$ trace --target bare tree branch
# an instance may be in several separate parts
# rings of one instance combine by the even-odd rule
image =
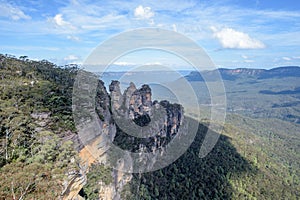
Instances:
[[[13,197],[13,200],[16,200],[15,193],[14,194],[14,189],[13,180],[11,183],[11,189]]]

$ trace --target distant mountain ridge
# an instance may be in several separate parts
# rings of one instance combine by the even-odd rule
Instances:
[[[209,80],[207,81],[213,81],[217,80],[217,73],[219,72],[223,80],[232,80],[232,81],[240,78],[244,78],[249,77],[247,78],[263,79],[274,78],[295,77],[300,77],[300,67],[296,66],[287,66],[285,67],[279,67],[267,70],[265,69],[257,69],[243,68],[231,69],[221,68],[217,70],[207,71],[202,72],[201,74],[206,76],[205,77]],[[184,77],[189,81],[204,81],[203,77],[201,76],[199,72],[195,71],[193,71],[188,75]]]

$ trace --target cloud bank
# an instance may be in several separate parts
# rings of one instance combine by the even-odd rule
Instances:
[[[213,32],[213,37],[217,39],[218,39],[223,48],[234,49],[261,49],[266,47],[265,44],[258,40],[250,37],[248,34],[241,32],[235,30],[231,28],[224,28],[220,30],[214,27],[211,27],[211,28]]]

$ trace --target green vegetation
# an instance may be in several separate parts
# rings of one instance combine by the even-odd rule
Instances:
[[[0,199],[58,199],[62,193],[63,189],[63,183],[67,178],[67,171],[78,171],[78,162],[77,153],[74,149],[73,141],[66,141],[63,139],[64,133],[76,130],[75,129],[71,114],[71,104],[72,86],[77,68],[74,66],[59,67],[47,61],[34,61],[28,60],[24,57],[17,59],[11,56],[4,55],[0,55],[0,125]]]
[[[87,184],[84,186],[82,191],[83,191],[81,195],[87,199],[95,199],[99,198],[99,193],[102,186],[99,183],[100,180],[103,184],[104,185],[108,185],[112,183],[113,181],[111,168],[108,167],[103,164],[93,164],[90,168],[90,169],[87,175]]]
[[[281,78],[279,83],[277,79],[251,80],[246,81],[238,80],[225,80],[225,86],[228,92],[229,106],[229,111],[233,113],[227,116],[223,132],[215,148],[205,158],[200,159],[198,154],[208,126],[206,121],[201,122],[194,142],[180,158],[170,165],[158,171],[133,175],[131,181],[124,186],[121,197],[125,199],[298,199],[300,195],[300,158],[299,97],[297,85],[298,81],[295,77]],[[71,109],[72,87],[77,70],[77,66],[72,66],[59,67],[47,61],[32,61],[23,57],[19,59],[5,55],[0,55],[0,199],[59,199],[69,180],[69,172],[73,174],[79,173],[79,159],[74,147],[75,143],[67,140],[65,136],[71,134],[76,135]],[[93,164],[87,174],[87,182],[80,194],[88,199],[98,199],[103,185],[107,186],[113,184],[112,170],[101,164]],[[130,139],[117,127],[117,133],[114,143],[125,150],[138,151],[139,143],[130,143]],[[99,110],[99,117],[104,120],[103,113]],[[206,98],[205,94],[201,94],[205,104]],[[193,87],[199,87],[193,82]],[[188,111],[194,109],[186,107]],[[146,142],[141,139],[135,141]],[[151,140],[147,140],[151,146]]]
[[[246,132],[241,128],[237,128],[231,124],[225,124],[224,131],[214,149],[203,159],[199,158],[198,154],[204,137],[207,130],[206,126],[200,124],[196,138],[185,154],[183,154],[180,158],[170,165],[160,170],[153,172],[141,174],[135,174],[132,180],[125,188],[123,192],[126,199],[231,199],[297,199],[300,192],[299,161],[299,157],[296,153],[299,149],[297,141],[291,146],[281,146],[281,149],[276,149],[283,141],[277,140],[275,136],[271,139],[274,146],[268,144],[268,136],[265,137],[256,135],[250,131]],[[255,125],[256,121],[248,120],[249,124]],[[288,148],[296,148],[292,155]],[[238,118],[247,120],[241,116],[234,116]],[[283,161],[283,157],[288,160]],[[289,157],[293,155],[296,157]]]
[[[300,129],[300,125],[275,119],[265,119],[263,120],[253,119],[239,115],[230,115],[227,122],[232,124],[230,125],[226,125],[225,134],[232,136],[232,142],[237,148],[240,154],[252,162],[254,166],[259,169],[264,178],[263,180],[266,184],[264,188],[266,191],[272,193],[273,195],[277,194],[278,198],[285,197],[289,199],[296,199],[300,192],[299,187],[300,189],[300,157],[299,153],[300,135],[299,137]]]
[[[281,77],[279,78],[262,79],[250,78],[246,78],[234,80],[235,81],[224,80],[224,84],[226,92],[227,106],[227,111],[231,113],[239,114],[253,118],[259,118],[266,119],[273,118],[300,124],[300,111],[299,107],[300,103],[299,77]],[[195,81],[190,83],[197,93],[200,105],[206,105],[210,104],[210,96],[204,82],[199,81]],[[190,104],[189,99],[185,99],[186,101],[184,107],[189,110],[193,111],[193,107],[189,108]],[[184,90],[185,89],[179,88],[179,94],[185,95]],[[162,94],[165,91],[161,91]]]

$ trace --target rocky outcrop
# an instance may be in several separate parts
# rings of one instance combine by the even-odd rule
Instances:
[[[123,95],[124,99],[123,105],[124,103],[125,108],[129,108],[130,106],[130,104],[134,103],[132,102],[131,101],[131,100],[133,93],[137,90],[135,85],[133,85],[135,84],[131,82],[129,87],[125,90]],[[127,111],[126,115],[129,115],[129,111]]]
[[[86,183],[86,177],[85,175],[86,171],[86,167],[81,166],[80,171],[69,172],[67,175],[68,175],[68,181],[65,182],[65,189],[62,193],[63,199],[66,200],[79,200],[83,199],[79,194],[79,193],[82,188]]]
[[[163,153],[167,144],[176,136],[183,121],[183,107],[178,104],[173,104],[166,101],[152,101],[151,88],[147,85],[143,85],[138,90],[133,83],[126,89],[120,98],[121,94],[118,81],[113,81],[110,86],[112,95],[111,94],[112,110],[117,129],[116,136],[113,143],[122,147],[122,148],[131,152],[141,152],[148,153],[146,157],[142,153],[139,159],[141,163],[148,163],[147,165],[143,164],[141,165],[145,168],[138,169],[144,171],[144,170],[149,171],[156,161],[157,152]],[[133,163],[134,167],[139,166],[139,163]],[[116,96],[117,96],[117,99],[112,99]],[[122,102],[118,100],[122,98]],[[136,172],[137,169],[138,168],[134,168]]]
[[[110,94],[111,98],[112,105],[112,109],[116,109],[116,110],[120,109],[123,103],[123,96],[122,96],[119,84],[121,84],[117,81],[112,81],[112,82],[109,87]]]
[[[80,140],[78,134],[75,132],[73,132],[69,130],[67,131],[65,131],[60,134],[60,138],[61,137],[63,142],[70,141],[74,142],[73,143],[73,146],[76,151],[79,152],[82,148],[83,150],[84,146]]]
[[[152,104],[151,97],[151,90],[149,86],[147,85],[143,85],[141,88],[134,91],[131,97],[130,96],[129,110],[135,115],[133,116],[139,115],[150,114]],[[129,90],[130,86],[128,89]]]
[[[118,158],[116,165],[112,165],[115,169],[111,170],[112,181],[110,184],[100,179],[97,183],[99,187],[99,199],[121,199],[121,193],[125,185],[131,180],[132,176],[130,173],[126,173],[127,169],[131,169],[138,163],[134,163],[129,152],[155,152],[157,151],[164,152],[164,148],[172,138],[176,136],[183,120],[183,107],[178,104],[172,104],[167,101],[152,101],[152,96],[151,89],[148,85],[144,85],[140,88],[136,88],[135,84],[130,82],[130,86],[122,94],[119,81],[112,81],[109,87],[110,94],[108,94],[102,81],[99,81],[96,91],[95,107],[96,113],[99,118],[100,132],[92,132],[84,134],[84,146],[80,151],[79,155],[83,161],[81,166],[88,166],[82,171],[83,177],[89,171],[88,167],[92,164],[103,164],[107,165],[112,160],[108,152],[111,143],[129,151],[122,156],[122,158]],[[78,175],[69,187],[70,192],[67,199],[75,194],[85,181],[80,182],[80,178]],[[155,155],[149,154],[149,156],[141,156],[140,162],[150,163],[148,167],[151,168],[155,162]],[[130,135],[133,131],[138,135]],[[132,130],[125,129],[132,126]],[[131,126],[127,126],[129,122]]]
[[[178,104],[172,104],[167,101],[160,101],[162,102],[154,101],[152,103],[152,99],[151,88],[147,85],[143,85],[139,90],[132,82],[122,95],[118,81],[113,81],[109,87],[111,94],[112,113],[119,117],[123,117],[124,120],[130,120],[134,121],[139,127],[148,126],[147,131],[154,131],[148,135],[154,135],[153,132],[157,132],[157,136],[170,136],[176,134],[181,123],[183,119],[183,107]],[[144,136],[148,134],[145,132]],[[143,129],[139,130],[143,132]],[[153,122],[150,124],[151,120]]]

